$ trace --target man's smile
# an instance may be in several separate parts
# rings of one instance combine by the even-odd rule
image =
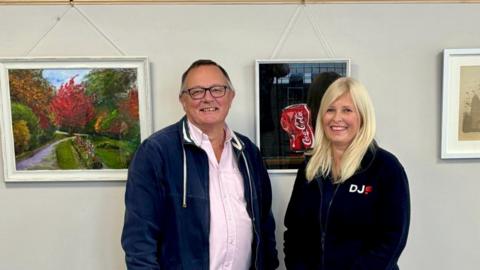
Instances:
[[[200,111],[205,112],[211,112],[216,111],[219,109],[216,107],[208,107],[204,108],[201,108]]]

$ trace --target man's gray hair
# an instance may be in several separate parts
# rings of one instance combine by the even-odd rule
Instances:
[[[179,94],[180,96],[185,89],[186,85],[185,84],[186,78],[190,71],[195,68],[202,66],[207,66],[212,65],[218,67],[222,73],[224,75],[227,82],[227,85],[230,90],[234,91],[234,89],[229,76],[225,69],[220,65],[213,61],[208,59],[199,59],[192,63],[188,68],[182,75],[181,82],[181,86]]]

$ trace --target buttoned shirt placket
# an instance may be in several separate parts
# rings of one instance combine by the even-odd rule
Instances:
[[[207,136],[194,127],[192,133],[195,142],[206,152],[209,162],[209,176],[210,215],[211,217],[210,226],[210,270],[248,270],[251,258],[251,242],[253,237],[251,220],[246,211],[246,202],[244,198],[243,179],[238,169],[238,165],[234,157],[231,140],[231,136],[227,133],[223,151],[219,162],[217,160],[210,142]]]

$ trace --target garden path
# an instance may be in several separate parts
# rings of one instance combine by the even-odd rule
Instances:
[[[69,140],[73,137],[68,137],[52,143],[43,147],[43,148],[32,156],[17,163],[16,165],[16,169],[19,170],[27,170],[41,163],[50,157],[55,154],[54,151],[56,145],[64,141]]]

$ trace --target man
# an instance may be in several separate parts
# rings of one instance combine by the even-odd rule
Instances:
[[[152,269],[192,269],[207,270],[220,269],[243,270],[254,269],[261,270],[276,269],[278,265],[274,231],[275,225],[271,209],[271,189],[269,177],[258,149],[249,139],[230,130],[225,121],[235,95],[229,76],[221,66],[210,60],[197,60],[182,75],[182,84],[179,99],[186,114],[180,121],[155,133],[142,143],[130,165],[125,198],[126,207],[125,222],[122,237],[122,245],[126,254],[126,262],[129,270]]]

